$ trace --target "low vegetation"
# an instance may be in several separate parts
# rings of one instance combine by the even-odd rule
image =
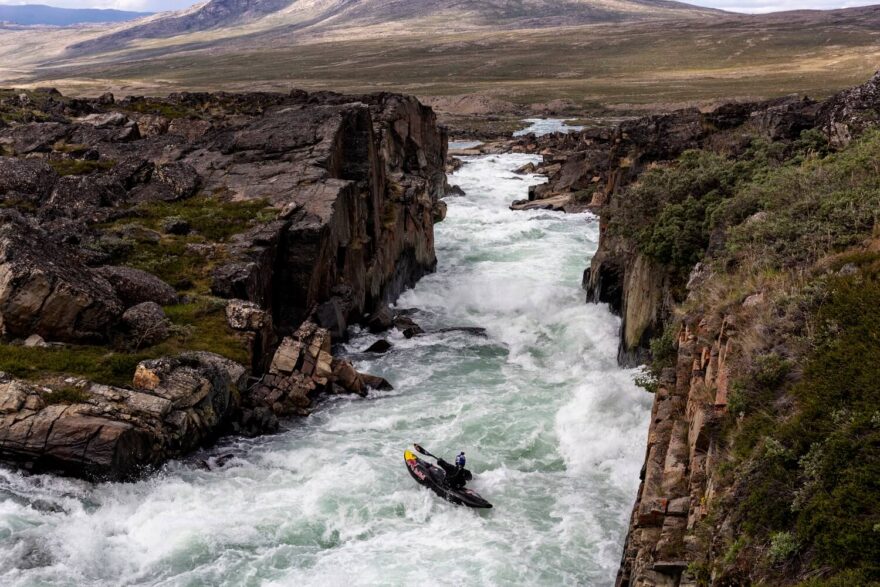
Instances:
[[[752,18],[715,23],[679,23],[672,29],[652,23],[629,23],[624,27],[616,25],[555,27],[513,31],[502,30],[424,34],[385,34],[375,37],[330,38],[324,41],[270,38],[261,43],[248,36],[235,39],[224,38],[220,46],[203,39],[177,46],[188,50],[158,55],[153,44],[108,54],[86,62],[69,62],[33,72],[39,83],[98,93],[117,85],[151,96],[179,89],[189,91],[212,90],[240,91],[306,89],[360,93],[381,90],[436,96],[483,93],[524,105],[567,98],[593,114],[611,105],[617,113],[642,109],[647,105],[665,109],[733,97],[773,97],[798,92],[818,98],[861,82],[873,73],[877,59],[876,23],[870,16],[854,15],[816,21],[761,23]],[[157,112],[146,102],[143,110]]]
[[[89,394],[86,390],[73,386],[64,386],[52,390],[42,396],[43,401],[48,405],[57,404],[67,404],[84,403],[90,398]]]
[[[71,345],[44,348],[28,347],[10,344],[0,344],[0,370],[14,376],[27,379],[38,380],[47,376],[60,374],[77,376],[99,383],[124,387],[130,385],[137,364],[144,360],[177,354],[187,351],[209,351],[243,363],[249,363],[244,343],[228,326],[225,316],[225,301],[207,296],[195,296],[184,303],[164,308],[173,325],[173,335],[169,340],[151,347],[134,351],[117,350],[104,346]]]
[[[67,158],[63,159],[49,159],[48,163],[60,176],[79,175],[86,175],[98,171],[105,171],[110,169],[115,166],[115,161],[107,160],[90,160],[82,159]]]
[[[156,275],[179,290],[201,294],[209,293],[211,272],[218,262],[223,260],[223,252],[210,243],[224,243],[233,235],[243,232],[254,223],[274,219],[275,211],[263,200],[235,202],[225,201],[218,197],[201,195],[181,201],[148,203],[132,208],[127,215],[104,227],[107,234],[117,234],[121,236],[105,238],[96,245],[111,254],[113,263],[138,268]],[[163,222],[171,217],[189,225],[189,232],[183,235],[163,234]]]
[[[133,351],[102,346],[70,345],[61,347],[35,348],[0,343],[0,370],[18,377],[37,380],[49,375],[64,374],[79,376],[99,383],[121,386],[129,385],[136,366],[140,361],[187,351],[210,351],[245,364],[249,361],[244,343],[228,326],[225,316],[225,301],[210,295],[211,271],[223,257],[222,249],[214,246],[245,230],[255,222],[274,218],[274,213],[265,201],[229,202],[217,197],[197,196],[187,200],[144,204],[132,208],[126,216],[101,228],[107,236],[95,245],[110,253],[113,263],[143,269],[158,276],[185,294],[180,304],[164,307],[166,314],[172,322],[172,337],[161,344]],[[183,221],[191,227],[188,235],[161,234],[163,221],[170,217]]]

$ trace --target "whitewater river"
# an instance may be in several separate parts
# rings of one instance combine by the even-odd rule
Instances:
[[[644,453],[651,398],[632,384],[633,373],[615,365],[618,320],[603,306],[585,304],[580,277],[598,240],[598,224],[592,216],[542,212],[510,212],[507,206],[541,178],[515,176],[510,171],[536,158],[524,154],[473,158],[452,178],[468,195],[449,199],[448,219],[437,227],[438,270],[400,298],[398,308],[421,308],[414,318],[430,333],[408,340],[392,332],[392,351],[370,359],[356,353],[377,339],[357,332],[347,348],[360,369],[383,375],[395,385],[395,391],[325,402],[309,419],[291,422],[283,433],[254,440],[231,440],[136,483],[99,485],[48,476],[27,477],[0,467],[0,585],[321,585],[612,585]],[[450,505],[414,483],[403,466],[402,451],[415,441],[447,458],[464,449],[476,478],[471,485],[496,506],[480,512]],[[436,330],[458,326],[484,326],[488,337]],[[213,463],[230,452],[235,457],[209,470],[195,466],[198,458]]]

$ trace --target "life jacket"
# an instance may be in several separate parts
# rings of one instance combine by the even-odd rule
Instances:
[[[455,462],[457,467],[462,468],[464,468],[466,464],[466,459],[464,454],[459,454],[456,458]]]

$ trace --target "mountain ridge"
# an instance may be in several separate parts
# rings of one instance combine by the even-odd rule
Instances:
[[[40,4],[25,4],[23,5],[0,5],[0,22],[6,22],[26,26],[42,25],[55,26],[66,26],[85,23],[99,23],[120,22],[142,18],[154,14],[149,12],[126,11],[111,9],[100,9],[86,8],[78,9],[64,8]]]

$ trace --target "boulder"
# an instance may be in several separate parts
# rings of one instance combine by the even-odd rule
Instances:
[[[383,306],[371,314],[367,320],[367,325],[371,333],[379,333],[389,329],[394,325],[394,317],[390,309],[386,306]]]
[[[15,155],[25,155],[36,152],[49,152],[57,141],[65,139],[70,131],[69,125],[56,122],[35,122],[26,124],[21,124],[4,130],[2,134],[3,143],[10,146]]]
[[[161,228],[166,234],[181,235],[185,235],[189,233],[191,229],[191,227],[188,221],[178,216],[164,218],[161,222]]]
[[[122,313],[124,307],[109,282],[91,271],[69,250],[52,242],[44,232],[26,221],[14,211],[0,211],[0,335],[27,337],[34,333],[52,340],[67,342],[95,342],[106,340],[111,327]]]
[[[77,120],[78,122],[99,128],[123,127],[134,122],[121,112],[108,112],[106,113],[100,113],[90,114]]]
[[[117,295],[127,307],[149,302],[154,302],[162,306],[172,305],[178,303],[178,296],[174,288],[157,277],[145,271],[129,267],[113,266],[105,266],[94,270],[95,274],[108,281],[113,287]]]
[[[124,191],[112,182],[105,181],[105,178],[89,175],[84,176],[69,176],[61,177],[55,184],[46,204],[46,208],[51,210],[55,215],[73,218],[81,218],[88,215],[92,209],[111,205],[124,198]]]
[[[58,177],[54,169],[45,162],[37,159],[22,159],[6,157],[0,157],[0,203],[26,203],[37,207],[48,198]]]
[[[242,331],[258,331],[264,329],[267,325],[271,325],[271,315],[254,302],[236,299],[228,302],[226,306],[226,315],[228,324],[232,329]]]
[[[362,395],[366,395],[366,386],[360,374],[349,361],[335,358],[332,361],[332,367],[333,382],[346,391]]]
[[[41,336],[37,334],[34,334],[25,339],[23,343],[23,347],[34,348],[45,348],[49,346]]]
[[[531,174],[536,173],[536,167],[534,163],[530,162],[514,170],[514,173],[520,175]]]
[[[366,349],[362,352],[371,353],[382,354],[390,350],[393,346],[391,343],[384,339],[380,339],[372,344]]]
[[[239,397],[246,387],[246,371],[241,365],[209,353],[189,353],[178,357],[145,362],[138,365],[134,390],[82,382],[77,384],[80,397],[73,403],[49,403],[50,390],[0,374],[0,460],[37,472],[56,472],[97,479],[127,479],[137,476],[169,458],[173,458],[212,441],[229,427],[238,408]]]
[[[137,201],[174,201],[188,198],[194,195],[198,189],[200,182],[198,173],[192,165],[182,162],[163,163],[155,167],[150,182],[146,185],[136,190],[133,196]]]
[[[394,389],[392,385],[385,379],[379,376],[365,373],[361,373],[361,378],[366,387],[381,391],[390,391]]]
[[[170,334],[171,323],[160,306],[154,302],[149,301],[133,306],[124,312],[122,318],[122,325],[126,332],[130,345],[137,349],[155,345],[169,338]]]
[[[530,201],[528,200],[519,200],[515,201],[510,205],[510,209],[516,211],[539,210],[564,211],[572,205],[573,198],[571,194],[559,194]]]
[[[142,115],[137,118],[137,125],[139,133],[142,137],[149,137],[160,136],[168,132],[169,126],[169,120],[165,117],[154,115]]]
[[[247,371],[242,365],[215,354],[204,352],[190,352],[178,356],[145,361],[137,366],[133,379],[133,384],[136,390],[167,400],[173,409],[184,412],[175,423],[185,433],[175,437],[173,447],[178,450],[187,450],[215,437],[222,425],[229,422],[238,407],[241,393],[245,390],[247,382]]]
[[[446,189],[445,194],[446,197],[462,197],[466,195],[464,191],[460,186],[456,185],[451,185]]]
[[[405,338],[409,339],[425,332],[413,319],[405,315],[399,314],[394,317],[393,322],[394,327],[401,331]]]

